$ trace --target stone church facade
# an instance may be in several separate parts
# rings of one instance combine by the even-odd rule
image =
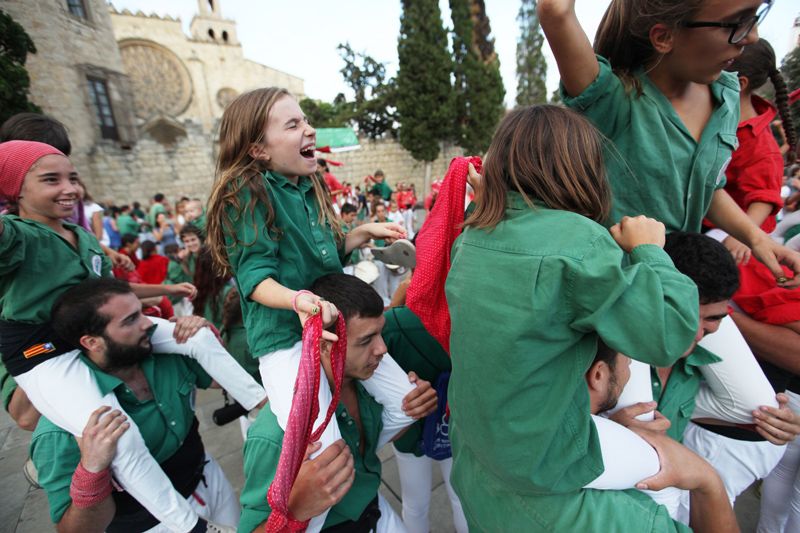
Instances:
[[[45,112],[67,125],[73,147],[72,160],[97,199],[109,199],[118,202],[145,201],[156,192],[163,192],[172,200],[181,195],[206,197],[213,179],[216,135],[219,119],[226,103],[242,92],[259,87],[275,85],[285,87],[298,98],[304,97],[303,79],[245,59],[238,41],[235,22],[224,18],[217,0],[198,0],[198,14],[192,19],[189,37],[184,33],[179,20],[123,10],[119,12],[102,0],[0,0],[0,7],[25,28],[37,47],[37,53],[29,55],[26,66],[31,78],[31,98]]]
[[[206,199],[213,181],[219,120],[226,104],[242,92],[264,86],[282,86],[299,99],[305,96],[303,79],[244,58],[234,21],[223,17],[219,0],[197,0],[198,11],[190,23],[190,36],[184,33],[180,19],[117,10],[103,0],[0,0],[0,7],[25,28],[37,47],[37,54],[29,54],[26,66],[31,78],[31,100],[68,128],[73,147],[72,160],[96,199],[125,203],[137,200],[145,204],[154,193],[163,192],[172,201],[183,195]],[[393,140],[363,141],[361,150],[331,156],[346,164],[333,170],[342,181],[357,182],[381,167],[393,185],[401,180],[412,181],[421,192],[425,168]],[[448,146],[431,168],[433,177],[443,176],[450,159],[461,151]]]

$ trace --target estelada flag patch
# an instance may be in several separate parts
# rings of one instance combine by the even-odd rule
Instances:
[[[48,342],[35,345],[28,348],[23,351],[23,356],[27,359],[40,355],[51,353],[55,351],[55,347],[52,343]]]

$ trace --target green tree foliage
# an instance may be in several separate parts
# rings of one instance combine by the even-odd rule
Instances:
[[[542,50],[544,39],[536,11],[537,0],[522,0],[517,19],[520,25],[520,35],[517,45],[516,55],[517,63],[517,91],[516,102],[517,106],[524,106],[543,103],[547,102],[546,78],[547,66]]]
[[[442,25],[441,13],[437,0],[402,0],[403,9],[398,47],[399,70],[397,76],[397,115],[400,126],[399,136],[400,142],[418,161],[434,161],[440,151],[439,142],[452,138],[454,118],[451,80],[452,62],[447,49],[447,34]]]
[[[15,114],[22,112],[41,112],[40,108],[28,100],[28,91],[30,84],[30,79],[24,65],[28,53],[36,53],[36,49],[32,40],[21,26],[6,13],[0,10],[0,124]]]
[[[800,88],[800,46],[797,46],[788,54],[784,58],[782,62],[781,71],[790,92]],[[800,136],[800,100],[792,106],[792,116],[799,138]]]
[[[394,78],[387,78],[385,65],[366,54],[354,52],[349,43],[340,44],[337,48],[345,64],[340,71],[345,81],[354,92],[354,100],[349,106],[350,119],[357,128],[360,134],[373,138],[379,138],[388,133],[395,137],[396,105],[397,88]]]
[[[469,153],[482,154],[488,147],[495,129],[504,111],[504,103],[505,91],[499,69],[499,61],[494,48],[494,40],[491,36],[491,29],[483,0],[449,0],[453,25],[453,60],[456,121],[455,141]]]
[[[345,96],[340,94],[333,104],[309,98],[302,99],[299,104],[312,126],[322,128],[331,128],[348,126],[350,113],[346,102],[342,105]]]

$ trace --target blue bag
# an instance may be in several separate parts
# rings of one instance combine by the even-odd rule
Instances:
[[[442,460],[452,457],[451,445],[449,437],[449,415],[447,411],[447,390],[450,376],[450,372],[442,372],[436,380],[435,388],[437,392],[438,399],[436,411],[427,416],[424,423],[422,438],[422,450],[425,455],[435,460]]]

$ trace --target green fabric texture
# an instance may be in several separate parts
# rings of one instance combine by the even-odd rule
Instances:
[[[51,308],[59,296],[69,288],[88,278],[111,275],[111,264],[95,237],[77,226],[65,222],[64,227],[74,232],[78,242],[77,249],[45,224],[13,215],[6,215],[1,217],[4,229],[0,237],[0,319],[33,324],[43,323],[49,320]]]
[[[337,243],[330,227],[319,222],[319,210],[311,180],[307,177],[300,177],[296,186],[280,174],[267,172],[262,178],[275,214],[275,227],[281,231],[281,235],[268,235],[266,227],[266,206],[258,203],[249,210],[250,192],[246,187],[241,190],[238,200],[242,210],[238,214],[231,209],[227,214],[232,224],[232,232],[225,235],[230,262],[242,300],[243,317],[251,353],[256,358],[277,350],[291,347],[301,339],[302,330],[297,314],[290,309],[272,309],[255,302],[250,297],[254,289],[264,280],[271,278],[284,286],[294,290],[307,289],[313,281],[324,274],[341,272],[345,260],[344,243]],[[238,239],[239,244],[234,245],[234,236]]]
[[[703,378],[699,367],[719,362],[723,359],[697,345],[689,356],[680,359],[673,365],[665,387],[663,386],[655,368],[651,367],[651,373],[653,397],[658,403],[657,409],[672,423],[666,434],[677,441],[682,442],[683,433],[693,413],[695,406],[695,398]]]
[[[548,499],[533,497],[579,490],[604,471],[596,429],[590,418],[589,398],[584,375],[596,355],[598,337],[613,349],[652,365],[671,366],[693,341],[698,322],[698,297],[695,283],[674,268],[671,258],[655,245],[638,245],[627,258],[605,228],[578,214],[541,207],[530,208],[518,193],[510,193],[504,219],[490,231],[467,227],[455,243],[445,290],[452,320],[451,345],[452,375],[449,388],[452,445],[454,456],[453,477],[468,515],[479,513],[496,514],[504,519],[506,530],[524,529],[513,517],[484,506],[485,489],[467,481],[475,478],[463,469],[482,468],[497,484],[514,493],[518,505],[538,509]]]
[[[624,216],[646,215],[664,223],[668,232],[677,230],[699,232],[715,191],[726,186],[725,171],[733,150],[739,146],[736,134],[739,118],[739,84],[735,73],[724,72],[710,86],[715,105],[714,111],[704,130],[699,142],[693,138],[669,101],[641,69],[635,74],[642,87],[642,95],[637,95],[636,89],[627,89],[605,58],[598,56],[600,71],[596,80],[577,97],[568,96],[562,86],[561,92],[564,104],[582,113],[612,142],[607,143],[604,152],[607,175],[613,194],[612,211],[607,225],[615,224]]]
[[[146,358],[141,365],[154,397],[146,401],[139,401],[121,380],[101,370],[82,353],[81,359],[87,364],[103,395],[114,392],[121,406],[138,428],[150,452],[159,463],[169,458],[180,448],[194,421],[193,396],[195,387],[206,388],[211,385],[211,378],[195,361],[176,354],[160,354]],[[69,492],[72,475],[80,459],[80,450],[74,437],[42,416],[33,434],[30,446],[30,455],[39,474],[39,482],[47,494],[51,519],[55,523],[59,522],[72,501]]]
[[[341,435],[353,455],[355,472],[353,485],[341,501],[330,509],[323,527],[329,527],[348,520],[357,520],[366,507],[377,496],[381,475],[381,464],[376,447],[382,427],[381,416],[383,408],[366,391],[360,383],[356,382],[358,403],[366,448],[362,454],[359,448],[360,437],[357,425],[340,402],[330,423],[338,423]],[[248,432],[243,451],[245,480],[240,499],[242,510],[238,532],[249,533],[269,518],[271,510],[266,498],[268,489],[276,473],[284,434],[271,410],[265,407],[260,413]]]

